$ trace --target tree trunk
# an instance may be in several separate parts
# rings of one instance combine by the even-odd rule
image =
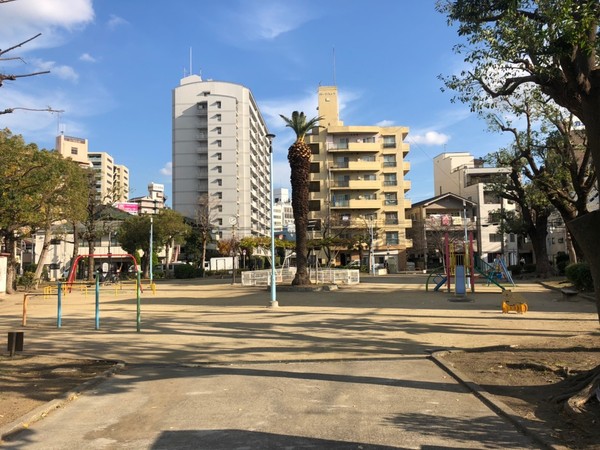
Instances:
[[[37,289],[41,280],[41,276],[43,272],[44,264],[45,259],[49,249],[51,237],[51,225],[47,222],[44,232],[44,239],[42,247],[38,261],[34,277],[34,288]]]
[[[590,267],[591,274],[593,278],[594,288],[594,293],[598,315],[598,319],[600,323],[600,241],[598,238],[598,231],[600,228],[600,211],[596,210],[575,219],[567,224],[569,230],[573,235],[577,242],[584,242],[587,244],[583,248],[586,260]]]
[[[13,232],[7,232],[4,237],[5,238],[6,250],[9,255],[7,261],[6,293],[9,294],[14,294],[16,291],[16,270],[17,262],[15,257],[16,251],[16,240]]]
[[[539,277],[544,278],[548,278],[552,271],[548,256],[546,244],[546,238],[547,236],[545,232],[536,232],[532,233],[528,233],[532,241],[532,245],[536,260],[536,272]]]
[[[296,257],[297,271],[291,285],[307,285],[311,284],[308,272],[308,251],[307,244],[309,204],[309,189],[310,159],[298,157],[290,161],[291,169],[292,205],[296,230]]]

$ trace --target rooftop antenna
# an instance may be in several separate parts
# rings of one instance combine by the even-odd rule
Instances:
[[[336,67],[335,62],[336,64],[335,57],[335,47],[333,47],[333,84],[335,86],[337,86],[336,79]]]

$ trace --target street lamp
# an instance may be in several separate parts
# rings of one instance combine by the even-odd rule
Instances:
[[[279,307],[276,297],[276,279],[275,256],[275,245],[274,222],[274,196],[273,173],[273,152],[272,143],[275,136],[274,134],[267,134],[266,137],[269,141],[270,163],[270,224],[271,246],[271,299],[269,307]]]
[[[153,217],[151,214],[150,219],[150,227],[149,248],[149,272],[150,284],[152,284],[153,280],[153,267],[152,263],[153,257]]]

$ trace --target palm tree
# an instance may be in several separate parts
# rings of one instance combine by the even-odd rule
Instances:
[[[288,159],[291,171],[292,205],[296,230],[296,254],[297,272],[291,285],[306,285],[310,284],[307,268],[308,264],[307,259],[308,254],[307,241],[309,206],[309,185],[311,150],[309,146],[304,140],[305,134],[323,117],[316,117],[308,120],[303,112],[293,111],[291,119],[282,115],[279,116],[286,122],[286,126],[291,128],[296,133],[296,141],[288,148]]]

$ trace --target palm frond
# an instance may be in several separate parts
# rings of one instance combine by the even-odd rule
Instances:
[[[318,123],[322,118],[322,116],[312,118],[308,120],[304,112],[293,111],[291,118],[285,116],[280,114],[280,116],[285,122],[287,127],[290,127],[295,133],[298,141],[302,141],[306,133]]]

